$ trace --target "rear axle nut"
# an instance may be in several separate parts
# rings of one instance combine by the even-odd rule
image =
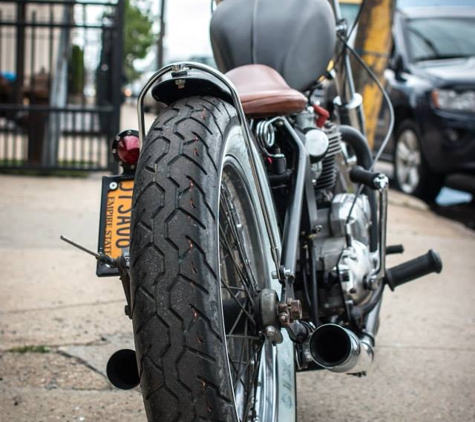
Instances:
[[[289,299],[287,302],[290,317],[290,321],[292,322],[296,320],[298,320],[302,318],[302,306],[300,300]]]

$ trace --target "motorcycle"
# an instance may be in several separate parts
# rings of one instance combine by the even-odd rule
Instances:
[[[440,257],[433,251],[388,270],[385,265],[386,254],[403,252],[402,245],[387,246],[388,177],[374,171],[374,160],[365,137],[361,97],[354,90],[346,40],[348,29],[341,18],[337,0],[288,0],[276,6],[275,0],[225,0],[216,7],[211,24],[212,45],[220,71],[202,64],[183,62],[163,67],[147,82],[138,99],[139,130],[122,131],[115,139],[111,150],[124,171],[121,175],[104,177],[99,246],[97,272],[98,276],[120,275],[127,302],[125,313],[132,319],[136,350],[120,350],[110,358],[107,370],[110,381],[119,388],[134,388],[140,383],[148,421],[234,421],[287,422],[296,421],[296,372],[322,370],[364,376],[374,356],[383,292],[442,268]],[[334,76],[339,96],[334,100],[335,118],[312,99],[317,80],[325,73],[336,50]],[[164,107],[146,134],[143,102],[148,91]]]

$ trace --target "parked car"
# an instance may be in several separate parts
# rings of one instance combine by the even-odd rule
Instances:
[[[395,164],[394,178],[396,186],[404,192],[418,196],[427,201],[434,200],[443,185],[447,175],[455,173],[475,174],[475,9],[473,0],[398,0],[393,29],[394,45],[386,75],[388,92],[396,112],[396,125],[394,135],[382,158]],[[342,14],[352,26],[362,0],[340,0]],[[383,110],[375,143],[375,149],[379,148],[387,126],[387,111]]]
[[[434,200],[442,187],[446,176],[455,173],[475,174],[475,7],[439,7],[415,7],[399,8],[396,12],[393,28],[394,44],[386,76],[388,92],[395,110],[396,122],[393,139],[386,149],[383,158],[394,162],[395,183],[403,192],[417,196],[428,201]],[[380,145],[381,139],[377,137],[375,149]]]

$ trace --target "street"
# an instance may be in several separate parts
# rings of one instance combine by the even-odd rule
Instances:
[[[262,365],[258,382],[249,369],[256,368],[256,346],[265,331],[268,339],[279,338],[276,325],[289,326],[300,312],[298,300],[275,304],[275,295],[253,287],[272,272],[275,279],[311,272],[312,291],[298,292],[333,312],[326,320],[336,322],[346,304],[347,322],[370,335],[375,324],[379,327],[372,369],[358,377],[321,370],[297,373],[297,422],[475,422],[475,0],[295,0],[276,5],[272,0],[234,1],[52,0],[3,0],[0,9],[0,257],[0,422],[147,422],[140,386],[124,392],[112,386],[106,374],[107,361],[118,349],[135,349],[132,323],[126,314],[143,314],[135,329],[147,340],[152,333],[164,341],[140,345],[140,364],[149,365],[142,378],[146,398],[170,421],[174,410],[189,410],[188,393],[201,417],[177,416],[175,422],[226,422],[212,410],[233,411],[219,350],[228,339],[230,370],[237,374],[233,393],[242,404],[242,422],[289,421],[273,417],[271,394],[250,400],[246,383],[266,394],[271,388],[261,379],[279,374],[282,387],[274,401],[291,407],[289,360],[282,358],[276,367]],[[362,322],[370,303],[361,288],[374,288],[377,259],[350,237],[351,218],[369,218],[366,205],[342,200],[326,214],[304,206],[303,233],[295,220],[300,199],[313,197],[312,186],[298,181],[311,179],[323,209],[329,206],[340,155],[340,138],[348,147],[346,159],[390,176],[387,246],[403,244],[405,253],[387,257],[389,268],[437,249],[443,260],[443,271],[400,286],[395,292],[385,289],[380,321]],[[135,213],[149,216],[138,223],[135,233],[134,276],[133,297],[144,297],[128,307],[119,277],[96,278],[96,258],[59,240],[62,235],[92,251],[97,250],[103,172],[109,171],[111,154],[128,170],[136,169],[137,140],[118,131],[137,128],[137,100],[143,101],[145,132],[166,102],[168,106],[140,153],[149,161],[137,178],[143,183]],[[268,180],[291,209],[280,222],[291,240],[276,268],[248,263],[273,254],[279,260],[278,242],[259,242],[265,224],[269,236],[273,219],[252,205],[270,199],[248,179],[256,176],[256,165],[243,166],[252,149],[239,142],[237,122],[247,125],[272,177]],[[108,181],[112,194],[102,202],[105,208],[104,252],[121,249],[113,233],[128,244],[132,182],[128,185]],[[326,231],[340,234],[340,239],[330,239],[318,254],[318,285],[325,282],[326,291],[316,289],[314,262],[293,259],[312,248],[313,239],[326,236]],[[364,134],[370,149],[347,138],[341,124],[349,124]],[[220,274],[229,293],[221,303],[211,293],[222,288]],[[183,236],[182,226],[195,225],[200,236]],[[226,335],[216,329],[215,320],[227,316]],[[164,286],[155,274],[177,276]],[[213,100],[231,102],[239,116]],[[371,153],[389,161],[369,164]],[[424,199],[426,203],[392,189],[396,187]],[[332,354],[339,342],[322,342]],[[208,234],[210,225],[220,233],[219,240]],[[382,179],[366,174],[375,188]],[[354,245],[353,251],[341,250],[343,242]],[[225,200],[214,206],[215,191]],[[227,73],[230,83],[211,68]],[[222,175],[222,181],[210,176],[210,170]],[[357,304],[350,310],[347,293]],[[196,109],[194,96],[204,96]],[[245,313],[251,324],[239,322]],[[166,64],[167,73],[154,73]],[[229,141],[220,145],[217,134]],[[368,228],[356,227],[366,237]],[[209,282],[211,272],[218,283]]]
[[[136,390],[125,392],[113,389],[104,375],[106,360],[116,349],[133,347],[131,322],[124,315],[124,299],[120,282],[114,278],[99,279],[95,277],[95,259],[61,242],[58,237],[63,234],[92,249],[96,243],[99,210],[100,178],[96,175],[85,179],[39,178],[0,176],[3,192],[0,210],[0,246],[3,266],[0,332],[0,404],[3,420],[11,422],[42,421],[145,421],[140,392]],[[405,256],[391,256],[389,266],[436,248],[444,259],[444,272],[404,286],[394,293],[386,291],[374,365],[366,378],[358,378],[326,372],[305,373],[297,375],[299,422],[328,421],[469,421],[475,418],[475,379],[472,369],[475,363],[475,317],[473,307],[475,296],[474,271],[475,233],[454,222],[435,216],[421,202],[391,191],[389,244],[405,243]]]

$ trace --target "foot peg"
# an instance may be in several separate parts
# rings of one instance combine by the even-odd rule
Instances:
[[[385,277],[385,281],[393,291],[397,287],[403,284],[429,274],[434,272],[439,274],[442,270],[442,261],[438,253],[433,250],[429,250],[427,254],[421,256],[387,270]]]

